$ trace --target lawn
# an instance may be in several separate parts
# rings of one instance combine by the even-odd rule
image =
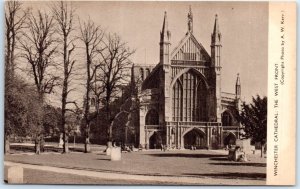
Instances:
[[[37,155],[5,155],[5,161],[9,161],[22,163],[26,163],[38,165],[44,165],[65,168],[73,168],[71,169],[121,173],[126,174],[149,175],[177,176],[208,178],[243,180],[248,180],[250,184],[255,184],[255,181],[266,181],[266,158],[260,158],[258,154],[248,156],[249,162],[232,162],[227,160],[227,156],[213,151],[201,150],[192,151],[188,150],[183,150],[181,151],[169,151],[165,152],[157,151],[149,151],[126,153],[122,153],[122,160],[117,162],[112,162],[103,152],[86,154],[81,152],[65,154],[52,153]]]

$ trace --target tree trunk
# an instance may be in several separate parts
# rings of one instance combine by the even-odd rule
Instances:
[[[10,152],[10,141],[9,140],[10,136],[6,134],[5,137],[4,143],[5,141],[4,152],[5,154],[9,154]]]
[[[106,100],[106,111],[108,123],[107,134],[108,138],[107,147],[112,147],[112,137],[113,139],[112,134],[112,127],[110,114],[109,99],[108,97]]]
[[[69,153],[68,136],[66,133],[63,133],[63,153]]]
[[[89,126],[87,123],[85,133],[85,151],[83,152],[88,153],[91,151],[90,147],[89,132]]]

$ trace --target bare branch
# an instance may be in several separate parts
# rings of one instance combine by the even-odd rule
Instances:
[[[72,111],[66,108],[67,104],[71,103],[75,103],[77,110],[78,108],[77,103],[68,101],[68,94],[76,89],[68,89],[71,81],[70,75],[71,76],[76,61],[71,58],[74,51],[76,47],[74,44],[75,38],[70,36],[71,33],[74,29],[73,23],[74,21],[75,10],[72,6],[71,2],[60,1],[55,3],[52,7],[52,11],[54,18],[57,23],[57,30],[60,35],[60,40],[62,43],[62,52],[63,60],[61,65],[63,66],[63,77],[62,92],[61,109],[62,113],[61,120],[61,125],[63,132],[64,152],[68,152],[67,140],[66,117],[66,111]]]
[[[58,77],[50,74],[51,67],[55,65],[53,59],[57,51],[56,40],[54,36],[53,24],[53,18],[47,14],[40,11],[38,11],[36,16],[32,13],[29,14],[28,21],[26,26],[27,30],[24,30],[23,34],[24,38],[20,40],[21,48],[24,52],[20,55],[27,60],[27,62],[31,67],[30,71],[33,75],[33,77],[38,93],[42,96],[46,93],[52,93],[53,89],[57,84]]]

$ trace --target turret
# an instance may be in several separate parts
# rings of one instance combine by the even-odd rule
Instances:
[[[241,86],[239,74],[238,72],[237,76],[235,88],[236,99],[240,99],[241,97]]]
[[[221,34],[219,29],[218,16],[219,15],[215,15],[215,21],[212,35],[211,36],[211,65],[212,71],[215,73],[212,75],[215,75],[215,91],[214,91],[216,103],[216,110],[217,108],[216,115],[215,113],[218,122],[221,122],[221,47],[222,49],[221,40]]]
[[[221,68],[221,64],[220,60],[221,54],[221,47],[222,49],[221,40],[222,36],[219,29],[218,19],[218,15],[215,15],[215,20],[213,32],[211,36],[211,48],[212,66],[214,67]],[[220,69],[217,70],[220,71]]]
[[[165,12],[164,17],[164,19],[162,29],[160,33],[160,63],[163,64],[170,64],[169,61],[169,54],[170,42],[171,34],[169,30],[168,29],[167,12]]]
[[[164,125],[167,121],[170,121],[171,117],[171,112],[170,95],[169,88],[171,81],[170,82],[171,75],[170,77],[171,72],[170,51],[170,42],[171,34],[168,28],[167,12],[164,12],[164,17],[162,29],[160,33],[160,63],[162,66],[163,71],[159,74],[160,80],[160,91],[161,91],[159,104],[160,102],[159,115],[159,123],[160,125]],[[166,139],[167,138],[163,137],[163,143],[166,143]]]

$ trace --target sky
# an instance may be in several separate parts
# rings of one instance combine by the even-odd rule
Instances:
[[[215,14],[218,14],[219,23],[219,27],[222,34],[222,42],[221,63],[222,69],[221,82],[222,92],[229,92],[234,93],[237,73],[241,74],[240,75],[242,90],[242,99],[250,103],[251,97],[256,95],[267,96],[268,44],[268,4],[263,2],[153,2],[93,2],[72,2],[76,8],[76,12],[81,21],[89,18],[99,25],[107,32],[116,33],[120,35],[123,41],[126,41],[129,47],[137,51],[130,59],[136,64],[143,63],[152,64],[157,64],[159,60],[159,40],[160,32],[162,27],[164,12],[167,11],[168,17],[168,26],[171,33],[171,52],[176,47],[187,31],[187,16],[189,9],[190,5],[193,13],[193,33],[196,38],[204,47],[210,55],[210,46],[211,34],[213,29]],[[26,5],[34,8],[32,9],[43,9],[47,11],[48,4],[44,2],[27,2]],[[74,96],[85,94],[82,85]]]

